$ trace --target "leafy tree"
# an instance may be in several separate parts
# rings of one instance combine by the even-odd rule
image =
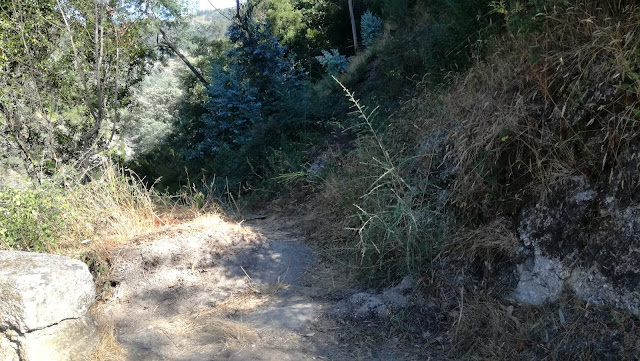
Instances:
[[[264,13],[265,21],[271,25],[272,34],[298,56],[302,65],[313,75],[319,75],[323,73],[314,57],[319,54],[320,49],[336,48],[345,54],[350,42],[344,35],[350,31],[349,24],[344,22],[348,15],[345,1],[335,0],[255,0],[256,8]]]
[[[202,140],[198,146],[199,155],[214,155],[224,146],[235,149],[251,140],[254,127],[265,122],[284,107],[290,95],[303,90],[304,84],[304,75],[297,67],[293,59],[287,55],[287,49],[278,43],[277,39],[271,35],[269,25],[254,20],[251,7],[247,12],[229,27],[228,36],[233,48],[226,52],[228,65],[215,67],[212,83],[207,89],[207,98],[205,105],[208,111],[203,118],[205,127],[201,131]]]
[[[280,37],[281,41],[285,44],[291,44],[295,42],[297,37],[301,34],[306,35],[307,24],[303,23],[303,13],[301,9],[295,7],[293,0],[271,0],[266,13],[267,19],[270,23],[276,35]]]
[[[216,66],[212,78],[212,84],[206,90],[207,99],[205,105],[209,113],[203,116],[204,127],[202,131],[202,140],[198,147],[198,155],[214,155],[225,147],[236,149],[250,140],[252,126],[261,120],[262,103],[258,100],[258,89],[253,87],[248,79],[242,79],[240,75],[243,71],[237,64],[232,64],[229,69],[225,71],[220,66]]]
[[[171,131],[174,120],[178,115],[179,103],[183,95],[177,78],[174,73],[157,65],[150,74],[132,92],[134,99],[131,106],[124,112],[123,117],[126,123],[125,134],[133,147],[133,151],[137,154],[143,154],[149,152],[159,145],[162,144]]]
[[[139,81],[145,73],[150,49],[143,44],[140,35],[145,29],[143,22],[134,20],[137,1],[129,1],[31,0],[11,0],[0,3],[0,132],[9,150],[18,150],[27,173],[37,180],[42,174],[54,172],[61,164],[82,161],[104,148],[117,137],[121,126],[120,109],[129,103],[129,86]]]

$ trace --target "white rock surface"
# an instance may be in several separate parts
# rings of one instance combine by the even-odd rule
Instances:
[[[95,288],[91,274],[84,263],[64,256],[13,251],[0,251],[0,361],[69,361],[89,359],[98,341],[96,325],[87,312],[95,299]]]
[[[95,299],[95,288],[92,276],[84,263],[64,256],[14,251],[0,251],[0,330],[7,329],[15,330],[22,334],[31,331],[45,328],[66,319],[80,318],[84,316]]]
[[[9,338],[2,334],[0,334],[0,361],[19,361],[17,350],[17,344],[11,341]]]
[[[55,361],[75,361],[88,360],[93,350],[97,346],[98,338],[95,324],[93,320],[87,315],[79,319],[72,319],[63,321],[53,326],[28,333],[18,339],[21,352],[23,356],[22,361],[35,361],[44,360]]]
[[[385,318],[391,316],[395,310],[406,308],[412,303],[412,295],[415,285],[415,281],[410,276],[406,276],[397,286],[385,290],[379,294],[374,294],[365,292],[361,292],[354,294],[347,299],[340,302],[337,309],[334,313],[340,316],[345,316],[355,318],[363,318],[374,317]]]
[[[558,260],[551,259],[543,256],[540,252],[536,252],[535,257],[522,265],[518,265],[519,281],[512,295],[513,298],[520,302],[536,305],[540,305],[557,300],[563,290],[568,274],[563,264]]]

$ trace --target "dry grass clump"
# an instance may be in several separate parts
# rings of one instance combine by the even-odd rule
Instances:
[[[235,321],[228,318],[217,315],[213,312],[205,312],[196,314],[189,318],[181,317],[176,317],[164,323],[155,326],[164,330],[169,337],[176,340],[185,339],[197,339],[207,343],[223,343],[227,346],[236,343],[244,343],[257,339],[258,335],[257,331],[253,328],[241,322]]]
[[[97,169],[93,169],[93,178],[82,172],[61,172],[51,179],[45,179],[28,187],[0,189],[0,249],[15,249],[27,251],[80,255],[87,251],[101,253],[106,248],[110,248],[134,236],[145,232],[157,226],[156,207],[160,198],[152,189],[148,189],[134,173],[106,162]]]
[[[554,180],[567,174],[581,173],[601,182],[609,182],[619,158],[637,138],[640,130],[640,77],[640,57],[637,52],[640,42],[640,16],[636,7],[608,9],[579,6],[567,8],[551,8],[537,20],[542,23],[540,31],[513,35],[483,63],[476,66],[463,78],[459,79],[453,91],[445,97],[446,107],[452,110],[450,118],[463,120],[455,136],[455,144],[458,172],[455,203],[469,214],[481,220],[491,219],[500,212],[511,213]]]
[[[459,306],[450,312],[451,326],[448,331],[448,338],[452,341],[448,352],[454,359],[477,360],[626,360],[637,359],[640,355],[640,344],[636,337],[640,324],[638,317],[605,306],[595,307],[566,295],[561,301],[555,304],[538,307],[514,304],[498,300],[483,290],[465,293],[459,299]]]
[[[448,246],[450,254],[460,254],[465,260],[482,260],[493,265],[495,260],[500,258],[513,259],[517,254],[520,247],[520,243],[515,233],[512,229],[510,222],[505,218],[498,218],[493,221],[477,228],[464,230],[453,236]]]
[[[113,322],[104,316],[104,312],[100,310],[102,304],[92,307],[92,316],[97,318],[98,326],[98,333],[99,341],[98,345],[91,356],[91,361],[127,361],[128,353],[117,341],[114,334],[115,330]]]
[[[65,222],[65,241],[59,245],[63,248],[77,246],[77,242],[84,239],[92,241],[107,240],[112,243],[119,243],[154,228],[157,222],[155,195],[153,191],[146,188],[134,173],[107,163],[100,171],[100,177],[84,184],[74,185],[67,188],[65,195],[70,207],[72,221]]]

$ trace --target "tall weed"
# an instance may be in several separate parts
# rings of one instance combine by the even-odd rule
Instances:
[[[354,202],[358,226],[351,228],[359,234],[355,248],[361,269],[372,278],[385,279],[395,279],[405,274],[418,272],[425,266],[439,253],[447,224],[446,217],[441,207],[443,203],[438,201],[433,187],[425,193],[425,188],[413,186],[406,179],[407,159],[393,157],[379,132],[372,125],[376,110],[368,112],[346,87],[342,86],[346,95],[353,106],[354,112],[361,121],[361,128],[359,132],[358,165],[365,176],[358,182],[364,182],[365,190]]]

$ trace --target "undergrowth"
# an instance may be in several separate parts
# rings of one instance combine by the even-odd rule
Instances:
[[[455,185],[456,205],[466,214],[481,221],[488,220],[500,213],[512,214],[557,180],[572,174],[583,174],[600,184],[610,183],[620,158],[637,140],[640,129],[639,83],[640,59],[637,51],[639,44],[640,18],[636,8],[623,8],[612,17],[608,9],[591,10],[582,6],[564,9],[552,8],[540,16],[541,31],[510,36],[487,60],[477,65],[455,85],[445,101],[453,118],[463,119],[455,137],[459,174]]]
[[[633,193],[637,186],[634,179],[616,179],[616,174],[637,151],[640,132],[640,11],[634,2],[604,1],[591,2],[537,1],[509,8],[502,2],[493,2],[495,12],[503,17],[502,33],[483,43],[472,67],[463,73],[449,73],[443,76],[451,85],[436,88],[419,82],[419,93],[391,111],[389,119],[375,120],[375,112],[366,111],[350,90],[344,89],[359,119],[354,151],[333,156],[321,177],[322,183],[313,211],[332,228],[322,234],[336,253],[348,253],[366,277],[388,283],[411,272],[425,283],[425,293],[437,300],[441,322],[433,326],[443,333],[437,342],[455,359],[637,359],[640,346],[635,338],[639,325],[638,317],[608,306],[596,307],[566,294],[559,302],[542,307],[522,306],[508,299],[522,246],[514,225],[521,210],[534,204],[556,183],[576,175],[586,176],[597,188],[611,187],[614,182]],[[384,83],[383,91],[394,89],[395,83],[380,81],[383,67],[376,59],[386,56],[395,59],[380,43],[379,48],[363,57],[365,63],[342,77],[347,87],[366,92],[368,86]],[[405,58],[418,55],[398,48]],[[386,61],[388,67],[393,67],[396,61]],[[370,85],[360,84],[367,77]]]
[[[75,248],[81,248],[82,244],[106,240],[121,241],[154,227],[156,220],[154,194],[132,173],[108,163],[100,169],[98,179],[80,181],[74,176],[67,174],[54,179],[44,181],[40,185],[30,188],[9,188],[0,190],[0,248],[40,252],[58,252]]]
[[[368,111],[349,89],[340,84],[352,105],[353,111],[360,121],[356,128],[358,146],[350,166],[347,166],[349,185],[340,185],[334,200],[348,207],[352,212],[346,228],[356,233],[358,239],[355,244],[345,246],[352,251],[358,266],[369,278],[380,280],[394,280],[404,274],[419,273],[440,252],[445,231],[448,226],[447,218],[443,208],[445,200],[439,196],[437,187],[427,180],[421,188],[410,184],[416,179],[407,180],[412,163],[390,152],[390,148],[381,137],[373,122],[377,110]]]
[[[223,213],[221,205],[233,211],[237,206],[232,190],[227,186],[224,193],[216,192],[213,188],[215,183],[202,179],[199,184],[192,183],[187,174],[187,183],[174,194],[161,193],[149,186],[132,171],[108,161],[89,171],[67,170],[53,178],[44,180],[36,186],[0,188],[0,250],[18,250],[35,252],[64,254],[81,259],[98,279],[98,285],[109,272],[109,251],[140,235],[151,232],[160,227],[176,224],[209,213]]]

